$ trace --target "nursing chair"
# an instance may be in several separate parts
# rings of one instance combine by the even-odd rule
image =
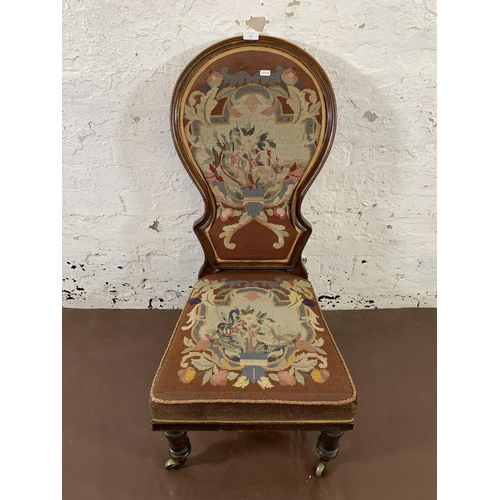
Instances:
[[[169,442],[170,458],[164,466],[170,470],[184,465],[192,448],[187,433],[192,430],[304,430],[320,432],[316,449],[320,456],[314,474],[322,476],[329,461],[337,456],[341,434],[352,429],[358,400],[352,379],[324,318],[302,260],[302,251],[312,231],[300,210],[303,197],[324,164],[332,145],[336,126],[335,96],[326,73],[307,52],[288,42],[263,35],[256,42],[234,37],[209,47],[188,64],[177,81],[171,103],[171,129],[177,154],[205,201],[205,213],[193,226],[206,257],[153,381],[150,397],[153,431],[163,431]]]

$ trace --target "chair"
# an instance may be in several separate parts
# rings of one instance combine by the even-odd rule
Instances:
[[[329,461],[337,456],[341,434],[352,429],[358,399],[352,379],[325,321],[300,255],[312,230],[300,211],[303,197],[323,165],[332,146],[336,123],[336,103],[330,81],[318,62],[299,47],[277,38],[262,36],[256,42],[234,37],[209,47],[188,64],[177,81],[171,103],[171,129],[177,153],[205,201],[205,214],[193,225],[206,258],[153,380],[150,397],[153,431],[163,431],[168,439],[171,457],[164,466],[171,470],[184,465],[192,447],[186,433],[192,430],[313,430],[321,432],[316,447],[320,457],[314,474],[322,476]]]

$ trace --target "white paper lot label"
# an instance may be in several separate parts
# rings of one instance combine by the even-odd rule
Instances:
[[[271,74],[271,70],[260,70],[260,76],[270,76]]]
[[[257,32],[245,32],[243,35],[243,39],[246,40],[258,40],[259,38],[259,33]]]

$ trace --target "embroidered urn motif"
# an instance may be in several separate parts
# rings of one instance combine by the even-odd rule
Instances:
[[[265,390],[277,386],[305,385],[307,380],[318,383],[324,383],[329,377],[326,353],[322,348],[323,338],[316,338],[316,332],[323,331],[318,324],[318,317],[310,308],[316,305],[310,284],[304,280],[285,281],[278,278],[271,282],[212,281],[204,280],[198,282],[188,303],[193,307],[182,330],[190,331],[192,335],[183,337],[185,346],[178,373],[180,380],[187,384],[201,378],[201,385],[224,386],[230,384],[241,389],[256,383]]]
[[[256,138],[254,126],[249,130],[237,127],[230,131],[228,138],[221,134],[217,137],[217,149],[213,149],[213,157],[204,175],[210,183],[219,203],[217,215],[223,222],[236,220],[236,223],[226,225],[220,235],[226,248],[233,249],[237,246],[230,241],[233,234],[253,220],[258,222],[274,232],[279,240],[272,245],[277,249],[283,246],[285,237],[290,236],[283,225],[270,222],[268,216],[272,216],[276,219],[284,219],[289,216],[289,202],[295,185],[303,174],[303,169],[297,167],[296,161],[291,165],[281,165],[275,153],[276,146],[274,141],[269,140],[267,132]]]
[[[243,71],[233,75],[224,68],[219,71],[209,71],[205,85],[190,94],[184,107],[184,117],[187,122],[184,130],[193,155],[209,184],[217,204],[217,218],[224,223],[218,237],[222,239],[225,249],[234,250],[237,246],[232,240],[235,233],[254,221],[273,232],[276,238],[272,246],[275,250],[282,248],[289,233],[281,222],[290,218],[290,203],[295,187],[302,177],[315,151],[321,127],[318,118],[322,109],[315,90],[304,88],[295,69],[277,66],[271,76],[250,75]]]

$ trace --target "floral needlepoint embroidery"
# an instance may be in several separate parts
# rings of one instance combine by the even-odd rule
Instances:
[[[204,279],[198,282],[188,303],[193,306],[182,329],[191,333],[183,338],[185,347],[180,363],[179,378],[184,384],[201,378],[201,386],[209,383],[215,387],[228,385],[243,389],[254,383],[264,389],[271,389],[277,386],[305,385],[307,380],[322,384],[329,378],[327,355],[322,348],[324,340],[316,334],[324,330],[318,325],[318,317],[311,308],[316,305],[311,286],[307,281],[301,279],[287,280],[277,278],[272,282],[260,281],[256,282],[242,281],[212,280]]]
[[[225,386],[227,382],[228,378],[228,371],[226,370],[219,370],[218,373],[213,374],[210,378],[210,383],[215,386],[219,385],[220,386]]]
[[[211,88],[220,86],[223,80],[223,78],[219,72],[215,71],[211,70],[213,71],[209,71],[207,82],[208,84]]]
[[[278,373],[278,377],[280,385],[285,386],[290,385],[288,386],[292,386],[296,384],[296,380],[294,376],[290,373],[287,371],[281,371],[279,372]]]
[[[186,368],[178,371],[179,379],[186,383],[190,382],[196,376],[196,372],[194,369],[190,368]]]
[[[191,92],[184,105],[184,116],[186,123],[184,131],[193,155],[212,191],[217,205],[217,218],[224,223],[218,234],[225,248],[232,250],[236,248],[233,236],[254,221],[275,234],[274,249],[281,249],[290,235],[283,221],[290,218],[290,204],[295,188],[302,178],[314,154],[321,127],[318,119],[321,114],[321,105],[315,90],[304,88],[296,69],[277,66],[270,76],[262,80],[258,73],[251,75],[243,71],[230,75],[226,67],[208,71],[205,86]]]
[[[320,370],[316,369],[311,372],[311,375],[313,379],[313,380],[319,383],[323,383],[324,382],[328,379],[330,374],[327,370]]]
[[[289,69],[284,70],[281,76],[281,79],[288,85],[295,85],[298,81],[298,77],[295,68],[287,68]]]

